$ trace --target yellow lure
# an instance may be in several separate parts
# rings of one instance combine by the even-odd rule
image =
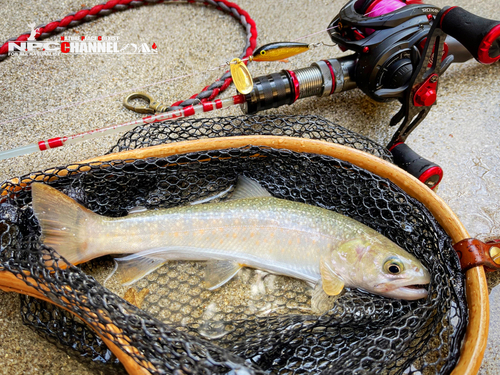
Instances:
[[[252,57],[252,61],[275,61],[284,60],[288,58],[307,51],[310,49],[310,45],[305,43],[291,42],[277,42],[273,43],[267,44],[257,49],[254,53]]]
[[[247,94],[251,92],[253,88],[253,80],[251,75],[247,67],[243,61],[238,58],[234,58],[230,63],[230,70],[232,78],[237,90],[242,94]]]

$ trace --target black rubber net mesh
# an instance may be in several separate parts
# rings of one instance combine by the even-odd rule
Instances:
[[[246,115],[242,116],[235,116],[193,119],[188,118],[170,122],[168,126],[158,123],[153,123],[138,127],[128,132],[118,140],[117,144],[111,149],[110,153],[179,141],[207,138],[252,135],[267,135],[296,137],[326,141],[347,146],[367,152],[386,160],[392,161],[392,156],[388,150],[368,138],[337,125],[322,117],[309,115]]]
[[[26,296],[21,296],[21,311],[24,321],[55,342],[118,372],[123,371],[96,332],[108,339],[153,373],[164,374],[241,374],[264,373],[289,374],[312,373],[337,374],[447,374],[455,367],[467,323],[467,309],[463,274],[449,238],[424,206],[389,181],[346,162],[331,157],[256,146],[146,159],[71,165],[34,173],[3,183],[0,210],[1,251],[0,270],[15,275],[53,302],[77,314],[81,319],[50,303]],[[311,292],[304,282],[248,269],[218,291],[210,292],[199,285],[204,272],[202,262],[170,262],[129,288],[122,299],[77,267],[71,266],[39,241],[40,229],[32,211],[30,186],[33,181],[47,183],[101,215],[123,216],[137,206],[153,209],[173,207],[211,197],[222,199],[229,195],[238,177],[243,175],[257,180],[275,197],[316,205],[347,215],[377,230],[420,259],[432,275],[428,299],[416,301],[393,300],[348,287],[329,311],[321,315],[313,314],[309,308]],[[319,118],[311,116],[291,118],[241,116],[221,119],[223,124],[232,124],[224,132],[207,130],[210,134],[233,131],[244,135],[251,127],[255,133],[278,124],[282,134],[299,135],[312,128],[333,143],[345,133],[340,143],[367,150],[380,156],[388,155],[383,148],[368,140]],[[120,140],[118,148],[145,146],[157,142],[156,133],[169,134],[159,143],[172,141],[171,127],[183,128],[181,139],[200,136],[197,132],[205,132],[201,124],[218,125],[217,118],[170,123],[162,128],[157,124],[129,132]],[[245,299],[230,294],[245,290],[238,283],[258,290]]]

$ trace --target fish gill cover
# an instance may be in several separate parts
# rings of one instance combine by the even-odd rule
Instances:
[[[26,322],[51,339],[116,372],[124,371],[116,363],[116,359],[89,325],[120,347],[131,345],[138,349],[131,356],[153,373],[232,374],[268,373],[290,374],[311,373],[338,374],[447,374],[455,367],[467,323],[467,310],[463,275],[449,238],[425,207],[387,180],[345,162],[330,157],[254,146],[149,159],[73,165],[30,174],[4,186],[8,198],[0,207],[1,251],[0,268],[23,279],[52,301],[68,308],[83,318],[86,324],[58,307],[31,297],[21,296],[21,313]],[[168,264],[137,283],[128,299],[144,309],[139,309],[102,286],[76,267],[50,269],[46,258],[59,259],[58,255],[40,242],[38,225],[31,208],[30,183],[41,179],[101,215],[124,216],[132,208],[142,206],[152,209],[189,203],[228,190],[242,174],[255,179],[276,197],[319,206],[347,215],[375,229],[421,260],[432,276],[428,299],[418,301],[392,300],[349,288],[335,303],[333,308],[321,317],[304,310],[311,292],[297,284],[273,280],[283,287],[269,290],[251,303],[211,304],[213,311],[198,308],[214,300],[198,283],[203,272],[198,263],[182,262]],[[315,116],[240,116],[216,119],[181,120],[165,126],[153,124],[135,129],[121,137],[114,151],[122,150],[186,139],[247,134],[273,134],[323,139],[357,148],[388,159],[387,150],[367,139]],[[248,271],[247,279],[258,277],[255,271]],[[270,306],[272,313],[261,313]],[[186,290],[189,298],[180,297]],[[107,329],[110,322],[116,330]]]

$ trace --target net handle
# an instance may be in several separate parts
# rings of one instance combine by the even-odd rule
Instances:
[[[32,287],[26,284],[25,281],[17,277],[13,274],[7,271],[0,271],[0,289],[6,292],[15,292],[19,294],[23,294],[51,303],[71,313],[79,318],[83,321],[86,321],[74,312],[63,306],[55,303]],[[150,375],[150,372],[140,365],[114,343],[102,335],[89,325],[99,337],[103,340],[106,345],[121,362],[129,374],[140,375]],[[119,334],[120,330],[115,325],[113,330],[115,334]],[[111,329],[113,325],[108,324],[106,328]],[[136,349],[129,345],[130,350]]]
[[[468,233],[457,217],[444,201],[417,179],[398,167],[375,156],[349,147],[318,140],[290,137],[257,135],[259,136],[239,136],[203,139],[199,140],[178,142],[105,155],[83,161],[73,165],[94,163],[105,167],[110,165],[109,161],[118,160],[123,161],[129,159],[161,158],[174,155],[204,151],[209,151],[250,146],[261,146],[279,149],[286,149],[297,152],[324,155],[347,161],[382,177],[389,179],[409,195],[424,204],[455,243],[470,237]],[[469,321],[459,361],[451,375],[475,375],[479,370],[486,348],[489,320],[489,308],[488,291],[484,268],[480,266],[469,269],[466,273],[466,293],[469,311]],[[11,180],[14,187],[7,183],[2,186],[1,195],[11,194],[22,188],[18,185],[20,181],[16,178]],[[46,175],[32,175],[38,180],[46,179]],[[28,180],[20,184],[28,185]]]

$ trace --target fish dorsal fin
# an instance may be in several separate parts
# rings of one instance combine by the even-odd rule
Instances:
[[[249,198],[253,198],[272,197],[270,193],[257,182],[245,176],[239,176],[234,191],[229,200],[233,200]]]
[[[206,288],[210,290],[214,290],[222,286],[232,279],[238,272],[243,266],[233,261],[208,261],[206,266],[205,273],[205,284]]]
[[[322,286],[325,293],[331,296],[333,295],[337,295],[341,293],[344,287],[344,282],[333,270],[323,257],[320,261],[320,271],[322,282]]]

